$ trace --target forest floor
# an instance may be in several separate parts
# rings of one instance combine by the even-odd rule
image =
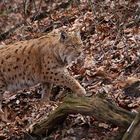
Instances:
[[[71,28],[80,27],[82,40],[84,44],[84,49],[83,51],[86,56],[84,61],[84,65],[80,66],[80,64],[75,63],[68,68],[72,75],[79,80],[79,81],[87,91],[103,96],[119,106],[130,111],[136,111],[140,105],[140,25],[140,2],[137,0],[126,1],[122,0],[116,2],[115,0],[95,1],[92,4],[92,0],[72,0],[31,0],[27,1],[11,0],[4,0],[0,2],[0,45],[7,44],[22,40],[26,40],[39,37],[41,33],[52,31],[53,27],[58,28],[64,26],[67,28]],[[0,122],[0,139],[15,140],[42,139],[38,137],[30,137],[26,130],[29,125],[33,123],[44,115],[49,114],[58,106],[58,102],[56,99],[56,104],[49,103],[42,106],[37,105],[41,98],[40,91],[40,86],[36,86],[29,89],[18,91],[18,94],[5,94],[5,99],[3,102],[4,108],[10,122],[8,123]],[[117,136],[121,130],[121,128],[105,122],[101,122],[92,116],[93,117],[78,115],[70,115],[58,129],[53,131],[49,136],[43,136],[48,140],[111,140]],[[54,87],[53,94],[60,92],[64,89],[62,88]]]

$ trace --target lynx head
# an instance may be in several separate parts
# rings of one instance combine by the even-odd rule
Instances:
[[[64,63],[70,64],[73,61],[78,57],[79,57],[82,51],[83,45],[80,34],[80,31],[74,31],[70,32],[62,31],[60,33],[59,41],[61,44],[61,49],[59,53],[59,55],[61,59]]]

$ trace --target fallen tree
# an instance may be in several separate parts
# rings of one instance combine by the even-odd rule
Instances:
[[[137,114],[135,118],[132,122],[130,126],[127,130],[125,134],[124,135],[122,140],[139,140],[140,138],[140,110],[139,108],[139,113]]]
[[[119,107],[107,100],[100,97],[95,96],[90,98],[86,97],[87,98],[81,97],[76,97],[78,98],[70,97],[66,97],[64,100],[57,109],[52,112],[49,117],[44,116],[42,119],[36,122],[30,126],[28,130],[30,134],[42,135],[43,134],[50,131],[58,126],[58,124],[62,124],[62,123],[66,118],[69,114],[75,114],[79,113],[83,115],[86,115],[93,116],[98,120],[113,124],[118,126],[122,126],[123,128],[127,129],[133,120],[135,118],[136,114],[123,109]]]

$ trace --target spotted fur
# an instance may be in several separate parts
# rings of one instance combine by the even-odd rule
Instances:
[[[86,93],[84,88],[71,76],[69,74],[67,71],[66,66],[74,60],[81,54],[82,48],[82,42],[80,37],[79,32],[75,32],[56,31],[49,33],[49,34],[36,39],[26,40],[28,41],[22,41],[2,47],[0,49],[0,104],[2,101],[3,93],[7,90],[13,92],[23,88],[29,87],[35,85],[39,83],[40,83],[44,86],[43,94],[47,92],[47,88],[46,88],[48,84],[49,84],[51,88],[51,84],[63,85],[68,87],[74,92],[79,95],[83,95]],[[47,96],[49,97],[48,93]]]

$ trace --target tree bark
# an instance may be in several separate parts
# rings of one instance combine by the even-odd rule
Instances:
[[[122,126],[122,127],[126,128],[130,125],[133,120],[135,116],[135,114],[118,107],[105,99],[103,99],[96,96],[91,98],[85,97],[76,97],[78,98],[70,97],[66,97],[63,102],[58,108],[51,113],[49,117],[45,117],[45,116],[40,120],[31,125],[28,130],[30,134],[35,134],[40,135],[49,131],[57,127],[59,123],[63,124],[62,123],[66,118],[69,114],[75,114],[79,113],[83,115],[85,115],[94,116],[97,120],[104,121],[111,123],[118,126]]]
[[[140,111],[139,109],[139,113],[138,113],[133,121],[129,127],[124,135],[122,140],[140,140]]]

